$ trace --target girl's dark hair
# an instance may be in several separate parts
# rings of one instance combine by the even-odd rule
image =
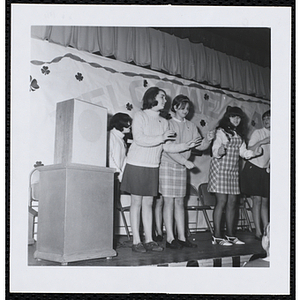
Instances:
[[[181,94],[179,95],[178,95],[174,98],[172,102],[171,111],[175,112],[175,108],[177,109],[184,108],[187,104],[191,105],[191,101],[190,100],[187,96]]]
[[[165,91],[157,87],[150,87],[145,93],[142,100],[143,103],[142,110],[149,109],[150,109],[158,104],[157,100],[155,100],[156,97],[161,90],[164,94],[166,94]]]
[[[268,111],[267,111],[262,115],[262,119],[263,119],[268,116],[270,116],[271,112],[269,109]]]
[[[217,128],[222,128],[224,131],[233,136],[234,134],[234,130],[240,137],[244,138],[244,122],[245,116],[242,110],[238,107],[234,107],[228,106],[224,115],[220,121],[219,120],[219,124]],[[241,119],[241,120],[238,126],[236,127],[231,123],[229,117],[239,116]]]
[[[112,130],[114,128],[122,132],[125,126],[125,128],[126,128],[130,127],[132,123],[132,119],[128,114],[122,113],[116,113],[111,119],[108,128],[108,130]]]

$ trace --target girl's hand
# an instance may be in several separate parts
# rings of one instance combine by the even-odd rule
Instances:
[[[190,162],[192,161],[187,161],[185,164],[186,168],[189,169],[193,169],[195,167],[194,163]]]
[[[200,146],[202,142],[202,137],[199,137],[195,138],[195,139],[188,142],[187,143],[187,144],[190,149],[193,148]]]
[[[210,142],[211,141],[215,138],[215,135],[216,131],[214,130],[212,130],[208,132],[206,136],[208,141]]]
[[[163,137],[164,141],[168,140],[172,140],[174,141],[176,140],[176,136],[177,136],[176,132],[172,130],[167,130],[163,135]]]
[[[220,156],[222,156],[226,154],[226,150],[227,148],[223,143],[218,150],[219,157]]]
[[[254,153],[255,156],[257,156],[261,155],[263,151],[261,147],[260,146],[256,148],[253,153]]]

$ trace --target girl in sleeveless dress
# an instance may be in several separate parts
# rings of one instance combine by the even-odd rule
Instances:
[[[239,182],[239,157],[247,159],[260,155],[262,151],[261,147],[258,147],[254,150],[248,150],[243,139],[244,115],[242,110],[238,107],[234,107],[228,106],[224,115],[220,121],[216,132],[216,136],[213,143],[212,151],[213,157],[211,161],[209,174],[208,187],[208,191],[216,194],[216,203],[213,214],[214,232],[214,236],[212,236],[212,243],[224,246],[230,246],[234,244],[245,244],[234,236],[234,221],[237,199],[240,193]],[[221,231],[221,221],[224,208],[225,210],[226,228],[227,234],[223,238]]]

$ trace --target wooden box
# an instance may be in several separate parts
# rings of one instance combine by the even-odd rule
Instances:
[[[76,99],[71,99],[57,103],[56,116],[55,146],[54,157],[54,163],[59,164],[76,163],[88,165],[101,166],[106,167],[107,152],[107,109],[105,108],[91,103]]]
[[[63,264],[73,261],[92,259],[105,257],[109,258],[116,256],[116,252],[113,248],[113,213],[114,209],[113,200],[113,192],[114,174],[113,169],[103,167],[89,166],[78,164],[58,164],[40,167],[40,185],[39,218],[37,233],[37,248],[34,256],[38,259],[42,259],[59,262]]]

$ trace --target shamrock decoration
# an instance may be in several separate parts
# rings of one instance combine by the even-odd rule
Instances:
[[[39,84],[38,86],[37,81],[36,79],[32,79],[32,77],[30,74],[30,91],[36,91],[34,90],[39,89]]]
[[[42,67],[41,71],[44,75],[48,75],[50,72],[50,71],[47,66],[43,66],[43,69]]]
[[[82,74],[78,72],[75,76],[75,77],[78,81],[82,81],[83,79],[83,78]]]
[[[203,128],[206,124],[206,121],[202,119],[200,122],[200,124]]]
[[[251,124],[254,128],[256,124],[256,123],[253,119],[251,122]]]
[[[209,95],[206,93],[205,92],[204,98],[207,102],[209,99]]]
[[[133,109],[133,105],[132,104],[128,102],[126,105],[126,109],[130,111]]]

